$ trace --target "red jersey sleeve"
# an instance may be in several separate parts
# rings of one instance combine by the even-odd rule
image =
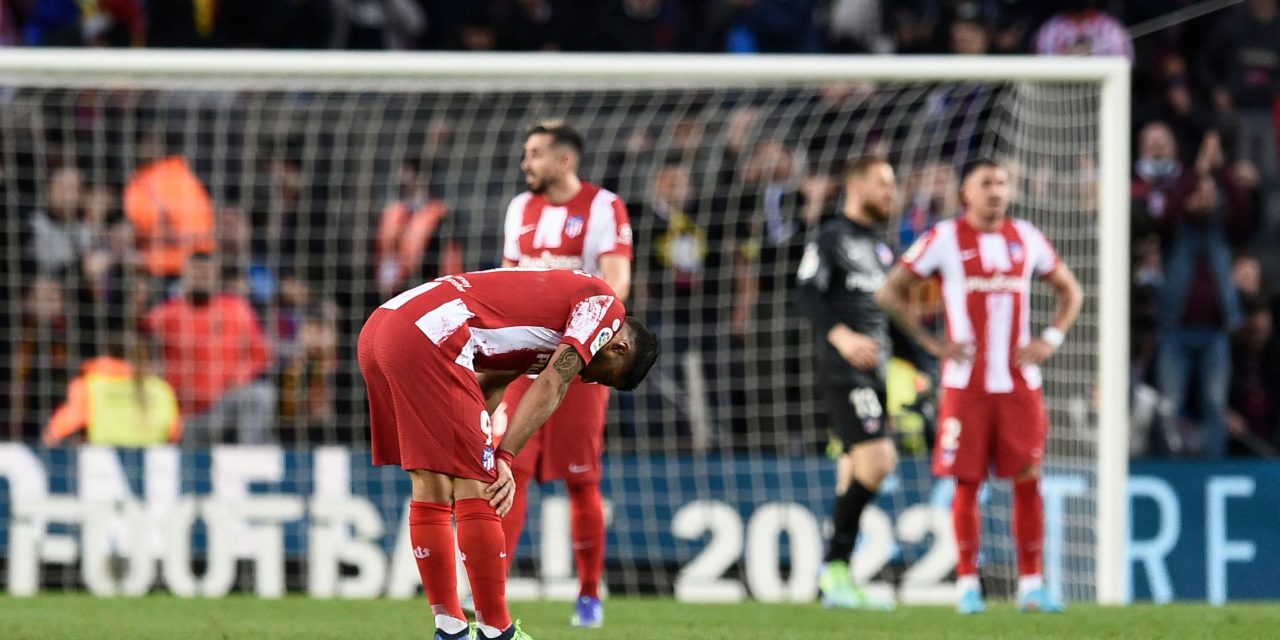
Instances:
[[[563,335],[562,343],[571,345],[578,353],[586,365],[594,356],[620,329],[625,317],[625,308],[622,302],[612,295],[599,294],[591,296],[576,303],[573,307]]]

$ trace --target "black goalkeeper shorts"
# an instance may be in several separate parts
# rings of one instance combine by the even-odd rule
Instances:
[[[888,436],[889,417],[886,408],[886,388],[882,383],[872,386],[850,385],[832,385],[827,387],[826,392],[829,428],[832,440],[832,452],[844,453],[859,443]]]

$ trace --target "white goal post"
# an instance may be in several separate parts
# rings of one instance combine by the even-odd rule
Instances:
[[[1099,604],[1125,604],[1129,588],[1127,547],[1129,535],[1128,465],[1130,65],[1122,58],[973,57],[961,56],[839,56],[595,55],[217,51],[0,49],[0,92],[17,87],[70,89],[111,88],[218,90],[222,83],[262,91],[328,90],[357,93],[521,90],[527,92],[622,88],[630,92],[687,87],[746,86],[760,88],[775,83],[873,82],[932,83],[1034,83],[1040,87],[1064,83],[1096,87],[1096,101],[1087,107],[1096,117],[1096,148],[1077,151],[1096,157],[1097,211],[1080,213],[1096,217],[1092,269],[1099,275],[1088,298],[1096,318],[1095,371],[1078,373],[1097,390],[1092,433],[1096,435],[1094,469],[1094,596]],[[493,154],[518,154],[518,148],[498,148]],[[9,99],[0,93],[0,111]]]

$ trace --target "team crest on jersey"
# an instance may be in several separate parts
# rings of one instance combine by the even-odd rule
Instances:
[[[600,330],[596,337],[590,346],[590,352],[593,356],[606,344],[611,340],[614,335],[614,330],[607,327]]]
[[[582,234],[585,226],[584,218],[580,216],[571,216],[565,221],[564,229],[565,235],[570,238],[575,238]]]
[[[881,242],[876,245],[876,253],[880,263],[884,266],[889,266],[893,261],[893,255],[892,251],[887,244]]]
[[[1009,249],[1010,259],[1015,263],[1024,261],[1024,253],[1022,243],[1015,241],[1009,243]]]

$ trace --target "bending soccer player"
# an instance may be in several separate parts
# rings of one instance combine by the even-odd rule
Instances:
[[[421,578],[435,618],[437,640],[458,640],[468,637],[468,626],[457,595],[453,519],[474,599],[479,638],[528,639],[510,619],[505,600],[507,564],[501,517],[509,512],[517,489],[511,470],[514,457],[564,398],[574,378],[620,389],[634,389],[658,357],[656,336],[638,320],[625,317],[625,307],[603,280],[580,272],[499,269],[444,277],[403,292],[375,309],[362,330],[357,353],[369,396],[373,464],[398,464],[411,475],[410,535]],[[490,417],[510,381],[526,374],[536,374],[499,447],[495,449]]]
[[[1019,569],[1018,604],[1021,611],[1061,612],[1062,604],[1050,598],[1042,580],[1043,508],[1039,484],[1048,428],[1039,367],[1062,343],[1082,305],[1080,284],[1043,234],[1029,222],[1006,217],[1010,197],[1009,172],[991,160],[977,160],[964,167],[961,186],[962,215],[939,223],[905,253],[875,298],[903,330],[942,361],[942,395],[933,465],[934,475],[955,477],[956,485],[952,514],[958,549],[958,611],[965,614],[985,611],[978,575],[980,523],[976,495],[990,468],[1013,485],[1013,529]],[[947,327],[946,340],[936,340],[905,312],[912,279],[933,277],[940,281]],[[1041,277],[1053,289],[1058,301],[1052,324],[1036,337],[1030,331],[1031,277]]]
[[[884,223],[890,218],[898,186],[892,166],[880,157],[861,157],[850,162],[843,175],[844,194],[842,214],[821,227],[815,240],[807,247],[798,272],[797,302],[813,323],[818,341],[819,379],[824,380],[829,426],[840,453],[837,463],[837,487],[832,516],[834,530],[828,546],[819,585],[824,606],[855,609],[890,609],[894,603],[874,600],[853,582],[849,562],[858,536],[860,516],[896,464],[896,451],[887,431],[886,396],[886,368],[890,351],[887,316],[873,300],[894,257],[884,240]]]
[[[600,276],[622,301],[628,297],[631,279],[632,231],[625,205],[616,194],[580,179],[577,174],[583,143],[580,135],[562,122],[539,123],[527,132],[521,166],[530,190],[514,197],[509,206],[504,227],[504,265],[533,268],[576,269]],[[602,473],[601,459],[609,391],[605,385],[574,382],[560,407],[535,435],[513,467],[518,492],[512,510],[504,520],[509,565],[513,563],[527,513],[527,489],[530,478],[542,483],[565,480],[570,503],[571,539],[581,589],[570,622],[579,627],[602,627],[605,618],[599,588],[603,573],[605,553],[605,518],[600,484]],[[518,409],[531,386],[531,378],[520,378],[509,386],[499,417]]]

